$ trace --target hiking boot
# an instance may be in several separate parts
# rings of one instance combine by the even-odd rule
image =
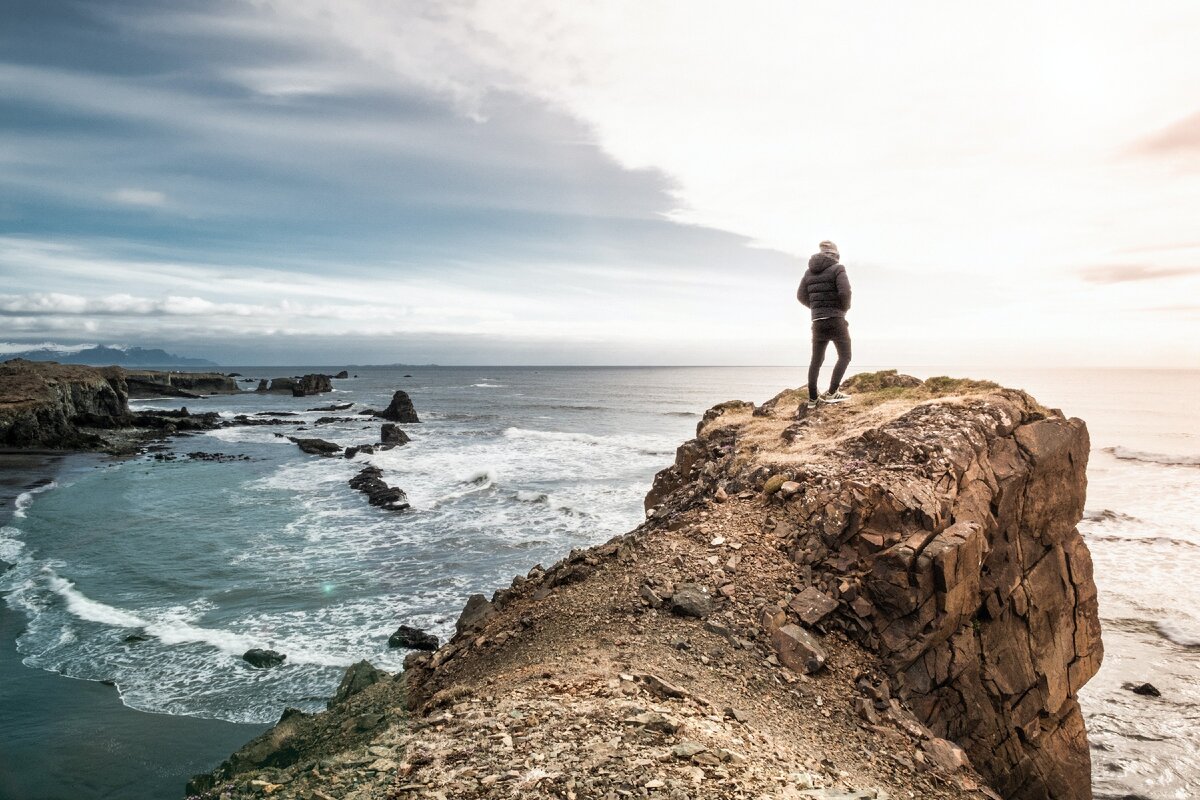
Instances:
[[[849,399],[849,396],[839,391],[832,392],[828,392],[821,396],[820,400],[825,403],[831,404],[842,403]]]
[[[807,411],[813,411],[817,409],[818,405],[818,400],[808,400],[805,407]]]

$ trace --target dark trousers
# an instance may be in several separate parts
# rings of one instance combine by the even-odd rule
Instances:
[[[838,358],[833,371],[829,392],[836,392],[851,360],[851,342],[848,324],[844,318],[827,318],[812,321],[812,354],[808,374],[808,387],[810,400],[816,400],[818,396],[817,382],[820,370],[823,364],[828,343],[832,341],[835,345]]]

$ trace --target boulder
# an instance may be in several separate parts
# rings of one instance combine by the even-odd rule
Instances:
[[[331,708],[344,702],[349,698],[382,681],[390,679],[390,673],[377,669],[366,660],[362,660],[348,667],[334,695],[327,703],[327,707]]]
[[[410,397],[407,393],[401,390],[394,391],[391,401],[387,408],[380,412],[375,412],[376,416],[395,422],[406,423],[416,423],[420,422]]]
[[[347,482],[351,487],[367,495],[370,504],[387,510],[400,511],[410,508],[405,491],[397,487],[390,486],[382,480],[382,470],[375,466],[367,466]],[[364,448],[360,446],[358,450],[362,452]]]
[[[310,408],[309,411],[316,412],[325,412],[342,411],[350,409],[353,405],[353,402],[346,402],[344,403],[336,403],[325,406]]]
[[[943,738],[935,737],[923,741],[921,747],[932,763],[938,768],[947,773],[954,773],[969,766],[970,761],[965,752],[957,745]]]
[[[257,668],[268,668],[280,665],[286,660],[286,655],[273,650],[256,648],[252,648],[242,655],[244,661]]]
[[[384,423],[381,428],[381,441],[383,445],[397,446],[406,444],[411,441],[409,436],[397,425],[393,423]]]
[[[837,609],[838,605],[837,601],[814,587],[808,587],[798,595],[790,602],[789,606],[806,625],[816,625]]]
[[[436,651],[440,645],[437,637],[413,627],[402,624],[389,638],[388,643],[389,647],[428,651]]]
[[[675,590],[671,598],[671,609],[676,615],[701,619],[707,617],[712,609],[712,601],[706,589],[697,583],[682,583]]]
[[[826,653],[812,634],[795,624],[786,624],[771,630],[771,642],[780,663],[798,673],[811,674],[823,668],[827,659]]]
[[[304,453],[326,456],[331,456],[343,453],[343,448],[339,445],[317,438],[306,438],[288,437],[288,439],[296,444]]]
[[[491,616],[496,610],[483,594],[473,594],[469,598],[460,616],[455,625],[457,633],[461,634],[464,630],[468,630],[477,626]]]
[[[348,371],[343,370],[332,376],[336,379],[347,379],[349,376]]]
[[[784,484],[789,482],[786,475],[777,474],[770,477],[764,482],[762,491],[766,495],[772,495],[780,491]]]

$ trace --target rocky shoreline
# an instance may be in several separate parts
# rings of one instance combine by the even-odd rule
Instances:
[[[1076,696],[1103,658],[1090,557],[1075,527],[1082,514],[1088,446],[1086,427],[1018,392],[975,381],[897,379],[884,374],[862,377],[851,402],[803,414],[799,391],[786,391],[761,407],[731,401],[710,410],[647,495],[648,520],[629,534],[531,571],[491,597],[472,596],[451,640],[431,653],[413,649],[398,676],[356,663],[323,714],[287,710],[276,726],[187,787],[190,795],[208,798],[278,797],[297,798],[600,797],[997,798],[1086,800],[1091,797],[1089,751]]]
[[[17,449],[88,450],[122,454],[134,453],[143,443],[169,435],[232,425],[285,424],[280,420],[259,420],[242,417],[231,421],[223,420],[215,413],[189,414],[188,410],[132,412],[127,401],[155,397],[198,398],[214,394],[242,394],[236,376],[214,373],[131,370],[115,366],[102,368],[14,359],[0,363],[0,447]],[[332,391],[331,376],[312,374],[294,378],[275,378],[264,392],[287,392],[297,397]]]

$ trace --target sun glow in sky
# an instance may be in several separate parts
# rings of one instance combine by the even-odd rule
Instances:
[[[73,3],[12,1],[4,6],[0,48],[0,341],[123,342],[243,364],[339,362],[789,364],[807,360],[807,320],[793,295],[808,256],[822,238],[838,242],[856,294],[850,317],[858,364],[1200,366],[1200,79],[1200,7],[1191,2],[1125,3],[612,2],[331,0]]]

